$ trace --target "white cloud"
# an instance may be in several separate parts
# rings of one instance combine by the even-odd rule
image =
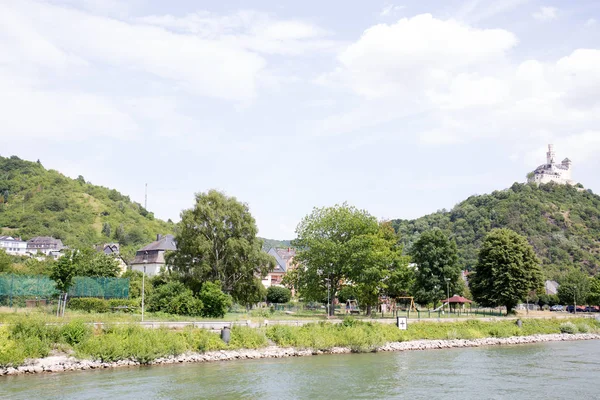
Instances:
[[[457,11],[454,16],[458,20],[470,22],[471,23],[480,22],[511,11],[530,0],[496,0],[492,1],[470,0],[464,3]]]
[[[417,127],[398,131],[396,135],[413,135],[416,131],[419,139],[423,144],[438,145],[453,143],[470,143],[481,138],[492,138],[528,148],[537,143],[585,135],[588,144],[600,123],[600,49],[579,49],[555,61],[528,60],[518,63],[513,61],[511,51],[518,43],[517,37],[508,31],[477,29],[453,20],[442,20],[425,15],[402,20],[392,25],[380,24],[367,29],[360,38],[341,53],[338,66],[335,71],[320,78],[322,82],[349,88],[358,98],[357,105],[319,121],[315,130],[321,134],[347,134],[364,129],[378,129],[392,123],[403,125],[407,122]]]
[[[329,33],[313,24],[292,20],[281,20],[267,14],[249,11],[223,16],[202,12],[182,18],[167,16],[150,16],[140,19],[128,18],[130,3],[126,6],[116,1],[87,0],[83,2],[71,0],[52,0],[48,2],[22,0],[0,3],[0,82],[3,132],[24,138],[76,138],[81,140],[99,136],[128,139],[146,135],[168,136],[189,133],[200,135],[206,126],[200,115],[189,116],[181,111],[182,104],[205,98],[224,100],[240,108],[252,102],[262,88],[272,88],[289,78],[268,70],[267,54],[299,54],[331,46],[334,42],[324,38]]]
[[[383,24],[375,25],[364,32],[360,39],[343,50],[339,57],[341,67],[328,79],[337,79],[345,83],[361,94],[373,98],[401,93],[423,94],[451,81],[457,71],[485,65],[491,68],[497,68],[506,54],[518,41],[511,32],[499,29],[480,29],[472,28],[454,20],[443,21],[435,18],[428,13],[410,18],[403,18],[393,25]]]
[[[585,27],[590,27],[595,26],[597,22],[596,19],[592,18],[589,18],[584,24]]]
[[[311,23],[298,20],[281,20],[273,18],[270,14],[253,11],[239,11],[231,15],[219,15],[204,11],[190,14],[183,17],[176,17],[171,15],[155,16],[149,16],[136,19],[140,23],[157,26],[177,32],[191,34],[201,38],[217,40],[245,49],[266,54],[279,54],[298,55],[317,50],[333,49],[338,43],[327,38],[329,32]]]
[[[544,21],[551,21],[557,19],[558,15],[558,9],[554,7],[550,7],[546,6],[544,7],[540,7],[540,9],[532,14],[533,18],[537,20]]]
[[[402,5],[386,4],[380,12],[379,15],[381,17],[387,17],[392,16],[396,14],[400,11],[406,8],[407,7]]]

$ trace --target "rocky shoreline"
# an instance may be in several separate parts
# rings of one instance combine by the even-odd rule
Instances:
[[[587,340],[600,340],[600,334],[549,334],[504,338],[489,338],[469,340],[458,339],[450,340],[420,340],[389,343],[374,350],[378,352],[428,350],[490,346],[528,344],[545,342]],[[298,357],[326,354],[345,354],[353,352],[350,348],[333,348],[325,351],[305,349],[283,348],[273,346],[255,350],[226,350],[202,353],[188,353],[177,356],[156,359],[149,365],[155,365],[189,363],[273,358]],[[128,360],[123,360],[115,362],[105,362],[89,360],[80,360],[67,355],[59,355],[33,360],[17,368],[0,368],[0,376],[58,372],[113,368],[131,366],[140,366],[139,362]]]

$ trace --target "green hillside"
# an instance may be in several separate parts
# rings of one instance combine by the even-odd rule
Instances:
[[[140,205],[118,191],[91,184],[81,176],[76,179],[69,178],[56,171],[45,169],[40,162],[28,162],[13,156],[9,158],[0,157],[0,229],[3,235],[21,236],[25,240],[35,236],[51,236],[61,239],[67,246],[74,247],[88,246],[108,242],[119,242],[122,246],[122,254],[127,258],[131,258],[137,248],[155,239],[157,233],[173,233],[174,224],[157,219]]]
[[[282,240],[268,239],[262,238],[263,242],[263,250],[267,251],[272,248],[284,248],[291,247],[291,240]]]
[[[400,234],[408,251],[420,233],[433,227],[439,227],[454,238],[459,248],[461,262],[465,269],[472,269],[476,262],[478,249],[487,232],[495,228],[509,228],[527,237],[542,261],[546,277],[554,279],[574,268],[593,274],[600,272],[600,197],[579,187],[564,186],[552,184],[538,186],[516,183],[509,189],[485,195],[473,196],[455,206],[451,211],[444,210],[413,220],[394,220],[393,225]]]

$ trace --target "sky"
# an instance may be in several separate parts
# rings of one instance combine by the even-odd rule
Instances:
[[[116,189],[144,204],[144,186],[148,184],[148,207],[158,218],[178,220],[181,210],[194,206],[194,194],[215,188],[248,204],[263,238],[292,239],[298,222],[314,208],[347,202],[382,219],[410,219],[451,207],[471,195],[489,193],[526,180],[525,174],[544,162],[547,145],[553,142],[559,161],[568,156],[573,162],[573,178],[588,188],[600,192],[600,4],[597,0],[549,1],[525,0],[418,0],[397,2],[345,0],[316,1],[88,0],[1,0],[0,5],[0,155],[36,160],[73,178],[82,175],[92,183]]]

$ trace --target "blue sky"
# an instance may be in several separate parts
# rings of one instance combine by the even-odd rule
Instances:
[[[10,0],[0,3],[0,154],[37,160],[74,178],[80,174],[93,183],[113,187],[143,203],[144,183],[148,183],[148,208],[161,218],[177,220],[181,209],[192,207],[194,193],[217,188],[249,204],[263,237],[292,239],[297,222],[315,206],[327,206],[346,201],[381,218],[414,218],[453,205],[469,196],[506,188],[544,161],[547,143],[555,143],[558,158],[570,157],[574,164],[574,179],[600,192],[600,3],[596,1],[477,0],[388,2],[384,1],[228,1]]]

